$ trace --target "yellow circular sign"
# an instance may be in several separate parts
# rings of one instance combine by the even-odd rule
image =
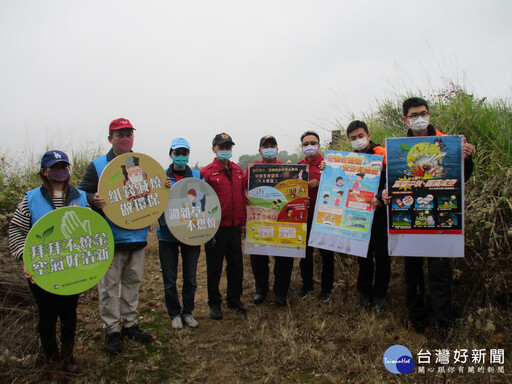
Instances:
[[[169,189],[164,185],[167,177],[161,165],[151,157],[140,153],[131,152],[115,157],[105,168],[99,180],[98,193],[107,203],[103,210],[105,214],[114,224],[127,229],[138,229],[146,227],[158,220],[165,209],[169,196]]]

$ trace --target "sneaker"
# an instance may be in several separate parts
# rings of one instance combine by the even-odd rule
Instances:
[[[178,315],[173,318],[172,317],[171,325],[173,329],[181,329],[183,328],[183,324],[181,316]]]
[[[121,351],[121,340],[122,336],[120,332],[115,332],[113,333],[107,334],[105,340],[105,350],[109,353],[113,355],[118,355]]]
[[[140,329],[138,325],[133,325],[132,327],[126,328],[126,327],[122,329],[122,336],[130,338],[141,343],[146,343],[154,340],[155,338],[154,336],[149,333],[145,332]]]
[[[222,311],[220,307],[211,307],[210,310],[210,318],[216,320],[222,320],[223,316]]]
[[[321,292],[319,296],[319,298],[322,302],[326,303],[329,302],[332,296],[332,291],[328,291],[326,292]]]
[[[381,298],[375,298],[373,302],[373,310],[377,312],[381,312],[385,310],[387,306],[387,301],[385,297]]]
[[[361,310],[367,309],[370,308],[371,302],[372,301],[371,296],[361,294],[358,302],[356,305],[356,309]]]
[[[196,328],[200,325],[199,324],[192,316],[193,315],[185,315],[187,316],[183,316],[183,321],[188,327],[192,328]]]
[[[308,287],[302,286],[302,287],[299,293],[299,297],[302,299],[305,299],[308,295],[314,293],[314,288],[312,287]]]

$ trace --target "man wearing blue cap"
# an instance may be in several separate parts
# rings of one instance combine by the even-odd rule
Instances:
[[[179,242],[170,232],[166,224],[164,214],[159,218],[159,226],[157,232],[159,243],[159,252],[164,286],[165,300],[168,313],[171,318],[171,326],[175,329],[182,329],[184,322],[188,327],[195,328],[200,324],[191,316],[194,309],[195,292],[197,287],[196,280],[196,273],[198,260],[200,252],[200,246],[192,246]],[[201,178],[200,172],[188,166],[190,150],[190,144],[186,139],[178,137],[172,140],[170,151],[172,162],[166,172],[168,178],[165,184],[168,188],[184,178],[192,177]],[[179,249],[181,249],[183,276],[182,299],[183,308],[181,307],[176,286],[178,269]]]

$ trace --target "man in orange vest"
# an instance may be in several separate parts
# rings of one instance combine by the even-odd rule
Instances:
[[[450,258],[445,258],[427,257],[428,267],[428,285],[429,293],[435,315],[434,334],[438,343],[444,343],[448,337],[453,326],[453,317],[451,309],[451,273]],[[409,313],[409,320],[412,326],[418,331],[423,331],[430,323],[430,315],[424,300],[425,292],[425,284],[423,274],[423,257],[404,257],[406,288],[406,303]],[[430,114],[427,102],[423,98],[412,97],[403,102],[403,121],[408,127],[407,136],[446,136],[430,124]],[[465,180],[469,179],[473,171],[473,163],[471,155],[474,150],[474,146],[470,144],[464,139],[463,149],[464,169]]]
[[[384,156],[384,160],[381,175],[378,192],[373,201],[373,206],[375,210],[372,224],[370,241],[366,258],[358,257],[359,271],[357,285],[357,289],[360,295],[359,300],[356,306],[357,309],[367,309],[373,304],[374,311],[382,311],[386,309],[387,303],[386,297],[390,278],[390,268],[391,264],[388,250],[387,225],[387,217],[382,192],[384,190],[386,181],[385,176],[386,172],[385,167],[385,148],[377,144],[370,140],[370,134],[367,125],[361,121],[357,120],[351,122],[346,129],[347,136],[355,152],[369,154],[375,154]]]

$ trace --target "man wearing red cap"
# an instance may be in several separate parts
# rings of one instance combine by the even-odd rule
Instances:
[[[141,330],[138,325],[138,314],[137,309],[139,298],[139,288],[142,280],[145,257],[145,247],[147,243],[147,235],[149,227],[135,230],[125,229],[116,225],[106,218],[113,232],[115,243],[115,251],[112,266],[102,280],[98,283],[100,316],[104,322],[104,328],[106,332],[105,350],[113,355],[121,352],[121,338],[126,337],[144,343],[154,340],[154,336]],[[105,167],[117,156],[130,152],[133,146],[134,138],[134,129],[129,120],[122,118],[114,120],[110,123],[108,140],[112,147],[108,153],[92,161],[88,166],[78,187],[87,192],[87,198],[90,206],[101,213],[102,208],[106,205],[105,199],[98,194],[98,182]]]
[[[221,222],[215,237],[206,244],[208,303],[210,307],[210,317],[218,321],[223,317],[221,309],[222,297],[219,290],[219,284],[222,273],[224,256],[226,258],[227,292],[227,306],[244,314],[249,310],[241,301],[243,274],[243,260],[241,239],[242,233],[242,227],[245,223],[246,213],[246,191],[243,170],[237,165],[229,160],[232,155],[232,147],[234,143],[229,135],[224,132],[215,136],[212,143],[212,149],[216,156],[213,162],[201,169],[201,175],[204,179],[216,192],[221,205]]]

